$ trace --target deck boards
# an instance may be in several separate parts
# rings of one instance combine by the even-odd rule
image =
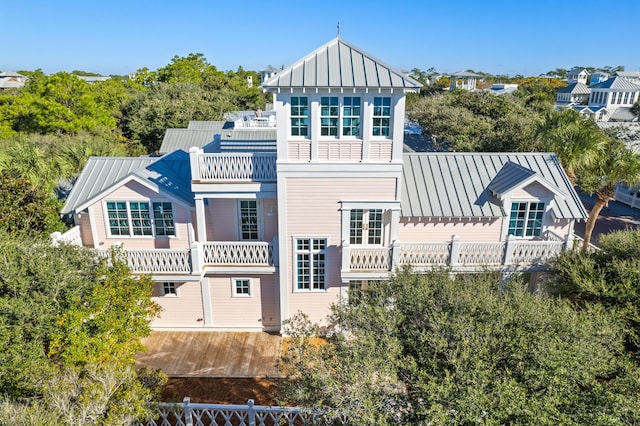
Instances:
[[[136,354],[136,366],[162,370],[168,377],[234,377],[238,378],[261,377],[278,377],[276,363],[280,355],[282,337],[260,332],[253,332],[155,331],[143,340],[148,352]]]

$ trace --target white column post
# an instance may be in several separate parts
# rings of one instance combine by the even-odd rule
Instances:
[[[450,259],[450,266],[458,266],[459,264],[460,250],[460,237],[457,235],[453,235],[452,238],[451,242]]]
[[[401,245],[400,241],[396,239],[396,240],[393,241],[392,248],[392,256],[391,261],[390,270],[393,271],[401,267],[400,261],[401,253]]]
[[[514,236],[512,235],[508,235],[507,237],[505,250],[504,261],[504,265],[507,266],[511,265],[513,261],[513,255],[514,245],[517,244],[517,243]]]
[[[196,147],[191,147],[189,150],[190,164],[192,181],[199,181],[201,180],[199,163],[198,156],[203,153],[203,149]]]
[[[192,273],[195,274],[200,274],[202,269],[202,253],[200,249],[200,243],[194,241],[191,245],[191,251]]]
[[[203,242],[207,241],[206,222],[205,217],[205,213],[204,198],[195,198],[196,213],[197,233],[198,241]]]
[[[212,312],[211,298],[211,294],[209,286],[209,281],[205,277],[201,277],[200,283],[201,287],[201,293],[203,309],[203,317],[204,327],[209,327],[213,325]]]
[[[348,272],[351,270],[350,259],[350,244],[348,239],[346,240],[342,240],[342,249],[341,272]]]

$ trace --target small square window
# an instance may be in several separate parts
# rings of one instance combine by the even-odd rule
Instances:
[[[177,297],[178,295],[177,290],[177,286],[175,282],[163,282],[162,285],[163,296],[170,296]]]
[[[251,280],[247,278],[236,278],[232,280],[233,287],[232,291],[234,297],[251,297]]]

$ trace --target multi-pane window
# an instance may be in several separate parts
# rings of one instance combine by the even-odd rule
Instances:
[[[299,290],[320,290],[325,289],[325,282],[326,264],[325,264],[327,240],[322,238],[300,238],[295,240],[296,272],[296,288]]]
[[[171,236],[175,236],[175,226],[171,202],[152,202],[153,210],[154,224],[156,235],[160,236],[162,235]]]
[[[344,97],[343,101],[342,136],[353,136],[360,137],[361,110],[361,104],[360,97]]]
[[[382,243],[382,232],[383,226],[382,213],[382,209],[372,209],[368,210],[362,209],[352,209],[350,213],[350,244],[359,245],[365,244],[370,245],[378,245]]]
[[[390,136],[391,107],[391,97],[374,97],[373,120],[373,136]]]
[[[541,202],[515,202],[517,203],[512,203],[509,224],[508,234],[520,237],[532,237],[541,236],[543,215],[545,208],[545,204]]]
[[[258,229],[258,216],[257,201],[253,200],[240,200],[240,214],[241,238],[244,240],[259,240]]]
[[[162,283],[162,287],[163,295],[166,296],[177,296],[177,287],[175,282],[164,282]]]
[[[243,278],[241,279],[233,279],[233,296],[251,296],[251,280]]]
[[[308,136],[309,118],[309,114],[308,97],[294,96],[291,99],[291,136]]]
[[[129,201],[108,201],[106,204],[108,223],[111,236],[144,236],[161,235],[175,235],[175,227],[172,209],[170,202],[163,202],[153,203],[153,211],[151,210],[149,202]]]
[[[338,136],[339,114],[339,110],[338,97],[321,97],[320,108],[321,106],[321,115],[320,119],[321,129],[320,127],[321,136]]]

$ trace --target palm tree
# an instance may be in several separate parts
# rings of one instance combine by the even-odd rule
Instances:
[[[589,213],[585,228],[583,250],[586,250],[589,246],[593,230],[600,211],[611,201],[615,199],[615,187],[620,184],[632,186],[640,183],[640,157],[627,148],[624,143],[617,139],[609,138],[607,144],[593,165],[582,169],[578,178],[578,183],[581,189],[596,196],[595,204]]]

